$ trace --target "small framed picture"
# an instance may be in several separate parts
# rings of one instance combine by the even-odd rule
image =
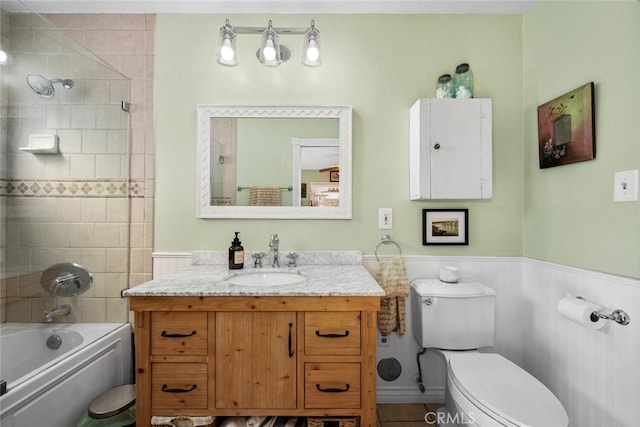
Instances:
[[[339,182],[339,171],[330,171],[330,182]]]
[[[422,209],[423,215],[422,221],[423,227],[423,245],[468,245],[468,209]]]

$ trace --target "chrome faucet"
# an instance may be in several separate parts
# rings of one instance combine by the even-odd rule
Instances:
[[[49,323],[58,317],[69,315],[71,313],[72,309],[71,305],[67,304],[63,304],[49,311],[45,311],[42,318],[42,322]]]
[[[279,247],[279,238],[277,234],[273,234],[270,236],[269,247],[273,249],[272,250],[273,255],[272,268],[278,268],[280,267],[279,260],[278,245]]]

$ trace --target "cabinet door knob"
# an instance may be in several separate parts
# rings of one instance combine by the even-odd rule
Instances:
[[[434,145],[434,149],[437,150],[441,148],[441,145],[438,143],[437,143]]]

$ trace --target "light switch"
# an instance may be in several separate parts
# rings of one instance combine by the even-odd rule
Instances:
[[[622,171],[614,173],[614,202],[631,202],[638,201],[638,170],[629,170],[627,171]]]

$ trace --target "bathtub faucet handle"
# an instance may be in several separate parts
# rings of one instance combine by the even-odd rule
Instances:
[[[66,288],[72,285],[76,285],[74,291],[79,290],[82,284],[80,277],[72,273],[68,273],[57,277],[52,281],[51,286],[51,292],[50,290],[51,295],[56,295],[56,294],[60,288]]]

